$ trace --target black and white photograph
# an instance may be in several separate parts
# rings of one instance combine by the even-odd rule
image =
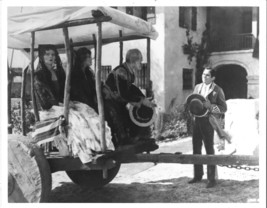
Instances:
[[[1,157],[0,206],[9,207],[31,203],[58,206],[73,204],[88,206],[108,206],[117,204],[151,206],[188,206],[201,204],[226,207],[233,206],[266,207],[266,0],[244,1],[166,1],[78,1],[65,0],[57,1],[14,1],[0,0],[1,18],[1,93]]]

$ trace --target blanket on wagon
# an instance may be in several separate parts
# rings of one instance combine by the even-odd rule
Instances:
[[[70,101],[69,117],[69,121],[66,134],[61,128],[62,117],[64,109],[62,106],[53,106],[49,110],[43,111],[39,111],[40,118],[40,122],[35,125],[35,130],[32,134],[34,141],[39,145],[44,144],[50,142],[57,142],[61,141],[65,139],[67,145],[73,156],[78,156],[82,163],[86,163],[91,162],[93,157],[96,153],[103,152],[101,148],[100,131],[100,126],[98,114],[90,107],[88,105],[74,101]],[[111,140],[111,131],[106,122],[105,123],[105,137],[107,150],[113,151],[115,148]]]

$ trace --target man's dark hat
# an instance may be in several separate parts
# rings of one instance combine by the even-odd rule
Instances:
[[[135,106],[131,105],[130,104],[129,112],[130,118],[132,122],[138,126],[142,127],[146,127],[149,126],[155,121],[156,117],[156,113],[155,108],[151,108],[143,105],[142,104],[139,108]]]
[[[201,117],[205,116],[208,112],[208,109],[204,107],[203,103],[207,100],[201,95],[199,94],[190,94],[186,99],[186,103],[191,114],[192,114],[197,117]]]

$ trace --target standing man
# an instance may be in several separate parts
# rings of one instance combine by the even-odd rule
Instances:
[[[206,154],[214,155],[214,129],[209,120],[210,115],[214,116],[218,119],[223,118],[226,111],[227,107],[223,90],[219,86],[214,83],[215,77],[215,70],[209,68],[205,68],[202,75],[202,83],[197,85],[196,86],[193,93],[202,95],[202,96],[207,99],[203,102],[203,106],[208,110],[208,113],[203,116],[199,117],[195,116],[193,127],[193,154],[201,154],[202,146],[202,142],[204,143]],[[215,173],[216,166],[214,165],[207,165],[207,173],[208,183],[206,187],[209,188],[216,186]],[[203,174],[203,165],[194,165],[194,178],[188,182],[191,184],[198,182],[202,180]]]
[[[154,104],[148,100],[138,87],[134,85],[136,71],[142,69],[142,62],[143,58],[140,50],[136,49],[130,49],[126,55],[126,62],[118,66],[109,74],[105,83],[104,91],[105,99],[105,105],[106,107],[105,112],[109,125],[113,131],[113,137],[117,138],[117,141],[112,141],[116,144],[126,144],[135,142],[139,138],[138,132],[139,130],[143,131],[144,129],[139,128],[132,123],[130,119],[128,110],[126,106],[129,103],[135,106],[139,106],[143,105],[149,107],[154,107]]]

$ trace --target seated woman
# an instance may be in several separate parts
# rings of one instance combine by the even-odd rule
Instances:
[[[95,74],[93,70],[91,69],[92,61],[91,52],[88,48],[82,47],[76,51],[76,57],[73,72],[72,70],[71,89],[71,99],[77,101],[87,104],[97,112],[97,100],[96,96],[95,79]]]
[[[38,49],[39,57],[39,62],[36,70],[34,76],[34,80],[35,94],[37,102],[39,109],[48,110],[54,105],[59,105],[60,102],[63,103],[64,94],[65,74],[60,58],[56,49],[53,45],[40,45]]]
[[[100,133],[100,128],[98,116],[94,109],[83,103],[75,101],[71,101],[69,105],[69,122],[67,128],[67,137],[60,125],[60,120],[64,110],[60,102],[63,102],[65,80],[65,76],[59,56],[56,49],[53,45],[41,45],[39,48],[39,63],[34,77],[35,93],[37,100],[37,102],[43,110],[39,112],[41,122],[40,123],[41,125],[36,124],[37,127],[35,132],[33,132],[33,137],[36,143],[40,145],[51,141],[55,142],[56,146],[60,150],[60,145],[65,143],[73,156],[78,156],[83,163],[87,163],[91,161],[93,156],[98,152],[102,152],[101,146],[101,142],[99,137]],[[106,133],[106,142],[107,150],[114,150],[114,146],[111,140],[111,133],[109,127],[106,125],[105,129]],[[51,133],[50,137],[43,137],[49,133]],[[44,128],[44,123],[49,124]],[[42,132],[43,129],[47,132]]]
[[[97,103],[96,92],[95,84],[96,86],[95,74],[91,67],[92,64],[91,51],[84,47],[78,49],[75,54],[76,56],[75,60],[74,69],[72,72],[71,87],[71,99],[77,101],[84,103],[88,105],[93,108],[98,113]],[[113,144],[117,147],[119,143],[118,138],[121,134],[121,128],[124,126],[118,122],[123,122],[120,117],[117,113],[116,109],[118,106],[111,102],[105,99],[104,102],[105,117],[112,132],[112,138]]]

